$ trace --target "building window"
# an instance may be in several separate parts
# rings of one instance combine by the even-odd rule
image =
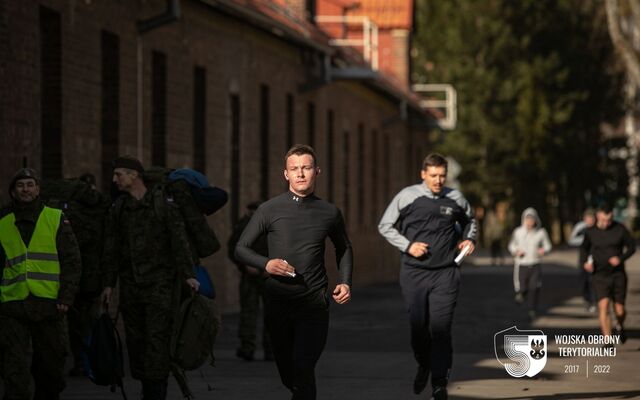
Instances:
[[[342,162],[343,170],[342,172],[344,184],[343,185],[342,195],[343,211],[345,220],[349,220],[350,210],[350,199],[349,195],[350,191],[350,170],[351,166],[350,159],[350,136],[348,131],[345,131],[343,135]]]
[[[287,93],[286,98],[286,147],[287,145],[286,152],[293,146],[294,142],[294,100],[293,95]]]
[[[377,219],[379,218],[378,201],[378,195],[380,186],[378,181],[379,179],[379,169],[378,146],[378,132],[374,129],[371,134],[371,169],[370,167],[371,175],[370,185],[371,195],[370,193],[371,201],[371,221],[373,226],[377,225]]]
[[[152,51],[152,122],[151,126],[152,130],[152,165],[166,166],[166,148],[167,134],[166,130],[167,102],[167,58],[164,53],[157,51]]]
[[[206,85],[206,68],[195,65],[193,81],[194,87],[193,92],[194,96],[193,101],[193,163],[194,169],[206,174]]]
[[[307,17],[310,22],[315,23],[315,19],[317,12],[317,0],[305,0],[305,9]]]
[[[112,178],[112,162],[119,154],[119,99],[120,91],[119,68],[119,39],[117,35],[107,31],[102,31],[101,38],[101,140],[102,144],[101,165],[102,186],[105,191],[109,190]]]
[[[391,170],[390,160],[393,154],[393,152],[390,146],[391,146],[388,133],[383,134],[383,150],[386,156],[382,157],[383,169],[382,168],[384,176],[382,181],[383,189],[383,198],[387,200],[384,201],[388,201],[391,194]]]
[[[231,183],[230,187],[231,213],[231,219],[233,226],[239,221],[240,181],[240,116],[240,97],[236,94],[232,94],[230,97],[230,120],[231,154],[230,158],[231,162]]]
[[[269,195],[269,132],[270,119],[269,102],[269,87],[264,84],[260,86],[260,167],[261,178],[260,187],[260,195],[262,200],[266,200]]]
[[[307,123],[308,145],[314,148],[315,142],[315,107],[314,103],[310,102],[307,105]]]
[[[361,122],[359,125],[358,123],[357,138],[357,177],[358,175],[357,184],[357,220],[358,226],[362,227],[364,225],[365,213],[364,176],[365,178],[365,149],[364,126]]]
[[[334,179],[332,179],[334,167],[334,117],[333,110],[329,109],[326,115],[326,156],[328,176],[327,193],[327,198],[329,202],[334,202],[334,189],[335,183]]]
[[[39,23],[40,33],[40,50],[41,80],[40,84],[41,94],[41,172],[43,178],[58,178],[62,177],[62,89],[62,42],[60,13],[42,6],[39,11],[40,19]]]

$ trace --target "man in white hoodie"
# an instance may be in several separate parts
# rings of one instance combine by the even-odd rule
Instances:
[[[531,320],[536,318],[537,307],[539,291],[542,285],[542,275],[540,263],[543,256],[549,252],[552,248],[547,231],[542,227],[538,214],[534,208],[529,207],[523,211],[521,219],[521,225],[514,230],[508,248],[510,252],[514,257],[514,275],[513,279],[515,292],[516,292],[515,301],[521,305],[528,296],[528,315]]]

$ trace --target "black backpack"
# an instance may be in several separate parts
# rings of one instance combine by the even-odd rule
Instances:
[[[108,313],[104,312],[95,323],[92,330],[87,351],[89,363],[89,377],[95,384],[103,386],[110,386],[111,392],[116,392],[116,387],[120,387],[123,398],[127,400],[123,385],[124,370],[123,361],[123,353],[121,340],[114,323]]]

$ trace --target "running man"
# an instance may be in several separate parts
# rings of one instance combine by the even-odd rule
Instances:
[[[583,242],[580,249],[580,255],[581,263],[586,271],[593,274],[592,281],[597,303],[601,331],[603,335],[612,335],[611,321],[609,317],[609,305],[612,300],[614,304],[614,311],[618,326],[616,328],[622,344],[627,338],[624,328],[624,323],[626,312],[624,307],[627,289],[627,278],[624,262],[633,255],[636,249],[635,242],[626,228],[621,224],[613,221],[612,209],[607,205],[603,205],[596,211],[596,224],[586,230]],[[587,257],[591,255],[591,260]]]
[[[242,234],[236,247],[235,258],[241,263],[264,270],[269,274],[264,286],[266,322],[272,344],[273,351],[282,382],[293,394],[292,400],[316,400],[315,367],[325,345],[328,331],[329,305],[327,292],[328,280],[325,267],[325,240],[328,236],[334,244],[338,269],[338,283],[332,293],[334,300],[339,304],[345,304],[351,299],[352,251],[340,209],[314,195],[316,179],[320,172],[313,149],[306,145],[295,145],[286,153],[284,176],[289,183],[288,191],[262,204],[256,211]],[[250,247],[261,235],[267,235],[269,257],[261,256]]]
[[[455,261],[456,253],[468,246],[468,255],[474,251],[477,229],[472,209],[461,192],[444,186],[447,173],[447,160],[435,152],[424,159],[421,172],[423,183],[406,187],[396,195],[386,210],[379,224],[379,231],[386,240],[402,252],[400,276],[400,283],[410,317],[411,329],[411,343],[418,366],[413,388],[415,394],[420,394],[426,386],[431,372],[432,393],[435,400],[440,400],[448,398],[446,387],[452,363],[452,346],[451,331],[454,309],[456,304],[460,279],[460,271]],[[460,242],[460,232],[464,240]]]

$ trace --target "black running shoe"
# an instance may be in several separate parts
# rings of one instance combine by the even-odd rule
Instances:
[[[620,343],[623,344],[627,341],[627,337],[625,329],[621,326],[617,329],[617,332],[619,336]]]
[[[446,387],[442,386],[437,386],[433,388],[432,395],[432,400],[446,400],[448,399],[448,395]]]
[[[418,366],[417,372],[414,381],[413,386],[413,390],[415,394],[420,394],[425,388],[429,379],[430,371],[428,368],[422,366]]]

